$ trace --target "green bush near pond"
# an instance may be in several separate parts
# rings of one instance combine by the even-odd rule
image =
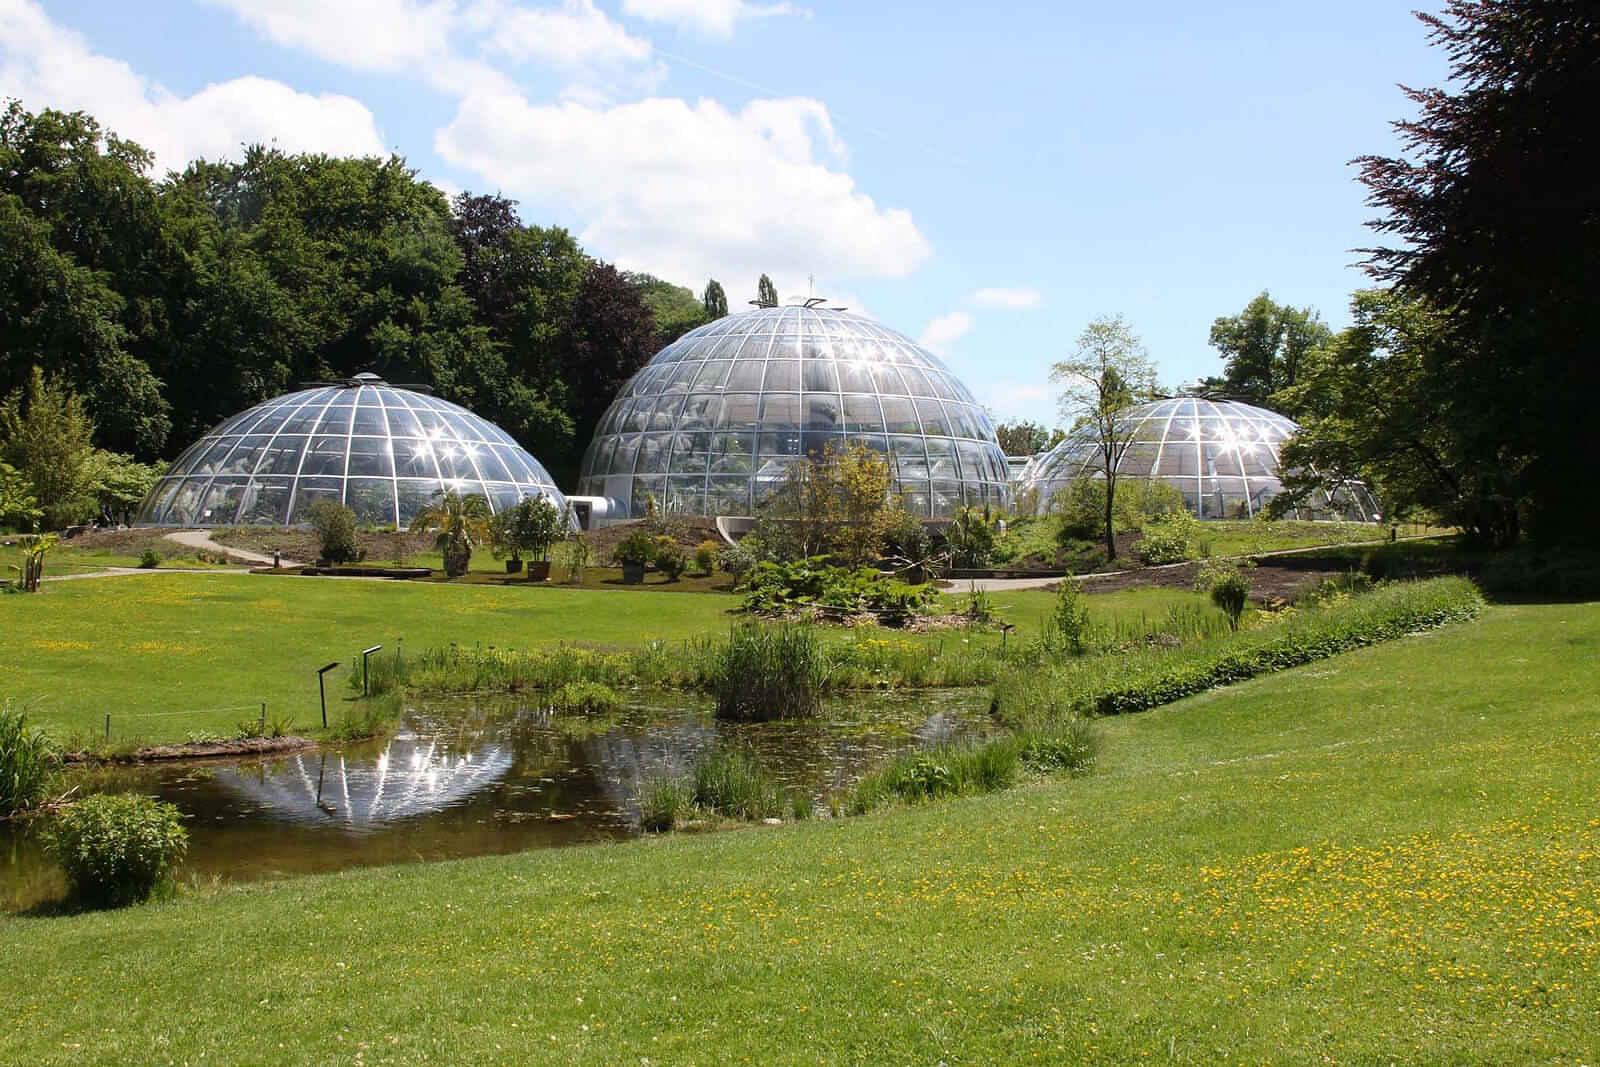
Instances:
[[[46,847],[64,870],[73,896],[82,903],[98,906],[123,906],[145,900],[169,877],[172,868],[186,852],[188,836],[176,806],[135,794],[100,794],[77,802],[55,818],[44,834]]]

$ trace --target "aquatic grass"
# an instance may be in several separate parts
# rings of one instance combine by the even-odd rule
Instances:
[[[739,746],[718,746],[703,753],[696,759],[690,776],[693,803],[708,812],[739,819],[756,820],[781,816],[784,809],[784,797],[778,785],[766,772],[753,752]]]
[[[635,801],[639,811],[641,828],[647,832],[665,832],[673,829],[694,810],[694,790],[690,779],[682,774],[673,774],[663,770],[644,773],[636,782]]]
[[[1365,595],[1311,608],[1274,625],[1184,647],[1143,649],[1112,657],[1092,657],[1058,664],[1045,670],[1018,670],[1009,673],[991,688],[991,712],[1002,722],[1014,728],[1036,727],[1076,716],[1117,714],[1144,710],[1194,694],[1476,616],[1483,606],[1482,596],[1472,582],[1462,578],[1439,578],[1416,582],[1392,583]]]
[[[7,700],[0,710],[0,818],[34,808],[44,801],[60,767],[61,754],[45,732],[29,723],[25,712],[13,709]]]
[[[1024,749],[1023,738],[1009,734],[991,740],[938,746],[903,754],[864,776],[857,784],[845,807],[852,814],[863,814],[893,799],[908,803],[917,803],[941,797],[976,795],[1009,788],[1015,781]]]
[[[807,718],[817,715],[828,678],[828,661],[814,628],[803,624],[746,624],[734,628],[722,650],[713,685],[718,718],[747,722]]]
[[[590,716],[613,714],[621,710],[623,703],[619,694],[609,686],[598,682],[583,681],[566,683],[552,692],[547,705],[553,710]]]

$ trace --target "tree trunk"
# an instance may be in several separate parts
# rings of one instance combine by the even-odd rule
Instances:
[[[1116,549],[1113,519],[1114,487],[1114,481],[1108,478],[1106,482],[1105,507],[1105,540],[1107,552],[1107,562],[1110,563],[1116,559]]]

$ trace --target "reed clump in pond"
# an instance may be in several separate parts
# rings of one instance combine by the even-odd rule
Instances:
[[[814,630],[805,624],[745,625],[734,628],[721,652],[713,684],[718,718],[750,722],[814,717],[820,710],[822,695],[828,683],[828,660]]]

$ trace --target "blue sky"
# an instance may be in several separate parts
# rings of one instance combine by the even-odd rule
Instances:
[[[28,108],[81,108],[157,152],[161,168],[232,154],[246,141],[337,153],[397,152],[445,190],[497,191],[519,200],[525,221],[568,226],[595,255],[699,289],[714,275],[736,305],[753,296],[758,273],[771,273],[785,298],[815,289],[935,348],[998,418],[1056,422],[1048,369],[1092,317],[1120,312],[1143,338],[1169,384],[1219,370],[1206,338],[1213,318],[1236,312],[1261,289],[1343,326],[1349,292],[1365,284],[1352,250],[1372,241],[1351,157],[1398,150],[1389,122],[1410,112],[1396,84],[1441,85],[1446,65],[1404,3],[1352,0],[1337,5],[1226,3],[790,3],[755,0],[144,0],[0,0],[0,96],[19,96]]]

